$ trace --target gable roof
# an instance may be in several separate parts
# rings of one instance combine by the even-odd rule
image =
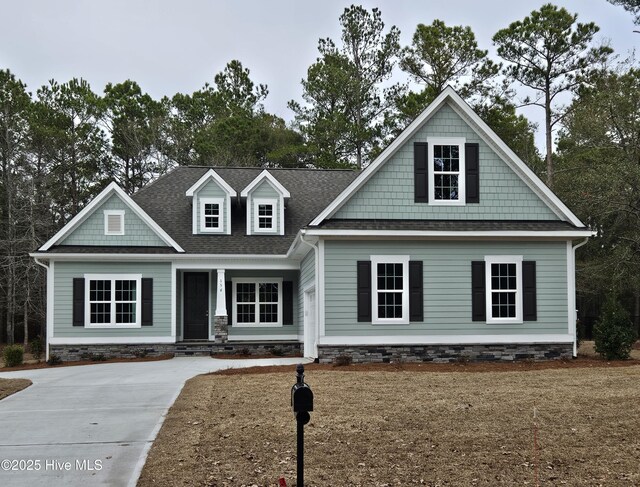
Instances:
[[[263,170],[252,182],[241,191],[241,197],[248,197],[249,193],[263,181],[268,180],[271,185],[278,191],[283,198],[290,198],[290,192],[275,178],[267,170]]]
[[[37,250],[41,252],[49,249],[60,242],[74,230],[83,222],[104,202],[112,195],[115,194],[163,241],[178,252],[184,252],[181,246],[160,226],[129,196],[114,182],[112,182],[71,220],[50,239]]]
[[[285,235],[246,235],[245,204],[234,204],[231,213],[231,235],[214,234],[194,235],[192,231],[192,198],[186,196],[186,192],[211,169],[207,167],[181,166],[161,177],[135,194],[132,198],[189,253],[210,254],[226,254],[269,255],[286,254],[301,228],[305,227],[316,216],[354,180],[358,173],[350,170],[290,169],[268,169],[269,173],[282,187],[289,188],[290,196],[285,215]],[[235,191],[239,192],[253,181],[264,171],[260,168],[225,168],[215,168],[216,173]]]
[[[364,170],[358,176],[348,187],[311,222],[310,226],[317,226],[327,219],[331,218],[359,189],[363,187],[366,183],[405,143],[413,135],[447,102],[464,119],[469,122],[478,134],[496,153],[552,211],[563,221],[567,221],[580,228],[586,227],[579,219],[534,173],[469,106],[456,92],[453,88],[447,86],[433,102]]]
[[[216,182],[230,197],[234,197],[238,194],[234,189],[229,186],[228,183],[215,172],[214,169],[209,169],[201,178],[186,191],[186,196],[192,197],[197,191],[209,181],[212,180]]]

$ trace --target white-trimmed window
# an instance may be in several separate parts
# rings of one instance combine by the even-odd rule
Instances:
[[[85,327],[106,328],[136,328],[141,326],[141,274],[85,274]]]
[[[522,293],[522,256],[485,256],[486,298],[487,323],[523,323]]]
[[[255,233],[272,233],[278,230],[276,227],[276,212],[278,200],[274,198],[254,198],[253,201],[254,208],[253,231]]]
[[[428,146],[429,202],[433,204],[452,205],[465,204],[465,138],[434,137],[428,139]]]
[[[124,224],[125,210],[104,210],[104,235],[125,235]]]
[[[401,324],[409,323],[409,273],[408,266],[410,256],[371,256],[372,282],[372,324],[379,324],[392,323]]]
[[[282,327],[282,278],[238,278],[232,280],[233,326],[240,327]]]
[[[199,199],[200,203],[200,231],[204,233],[218,233],[223,231],[223,198],[206,198],[204,197]]]

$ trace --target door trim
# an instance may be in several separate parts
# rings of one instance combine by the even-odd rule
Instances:
[[[304,294],[303,321],[304,325],[303,332],[303,355],[307,357],[318,358],[318,341],[317,337],[318,327],[318,307],[317,294],[315,285],[311,285],[304,290]],[[313,293],[315,302],[314,317],[315,326],[312,330],[309,320],[310,296]]]

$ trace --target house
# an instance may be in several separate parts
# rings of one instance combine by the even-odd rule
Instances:
[[[129,198],[115,183],[110,185],[32,256],[47,269],[47,351],[69,359],[88,353],[123,355],[200,351],[223,353],[299,352],[327,363],[340,355],[350,355],[355,361],[501,359],[569,357],[576,354],[575,251],[592,233],[449,87],[362,172],[330,170],[178,167]]]

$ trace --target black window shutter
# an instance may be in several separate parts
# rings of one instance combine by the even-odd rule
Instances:
[[[85,314],[85,278],[73,278],[72,316],[72,326],[84,326]]]
[[[225,281],[225,292],[226,304],[228,320],[228,326],[232,326],[233,308],[233,286],[231,281]]]
[[[423,261],[409,261],[409,322],[420,322],[424,321],[423,282]]]
[[[414,142],[414,202],[428,203],[428,144],[423,142]]]
[[[283,325],[293,325],[293,281],[283,281],[283,301],[282,299],[283,307]]]
[[[465,146],[465,165],[466,179],[465,183],[466,191],[466,203],[479,203],[479,194],[480,190],[479,175],[479,143],[467,143]]]
[[[485,274],[485,261],[472,261],[472,321],[486,321],[486,303]]]
[[[536,261],[523,261],[522,265],[523,301],[523,321],[537,321],[536,276]]]
[[[141,326],[153,326],[153,278],[142,278],[141,283],[142,287],[141,298],[142,305],[141,318]]]
[[[357,261],[357,318],[358,322],[372,322],[372,316],[371,277],[371,261]]]

